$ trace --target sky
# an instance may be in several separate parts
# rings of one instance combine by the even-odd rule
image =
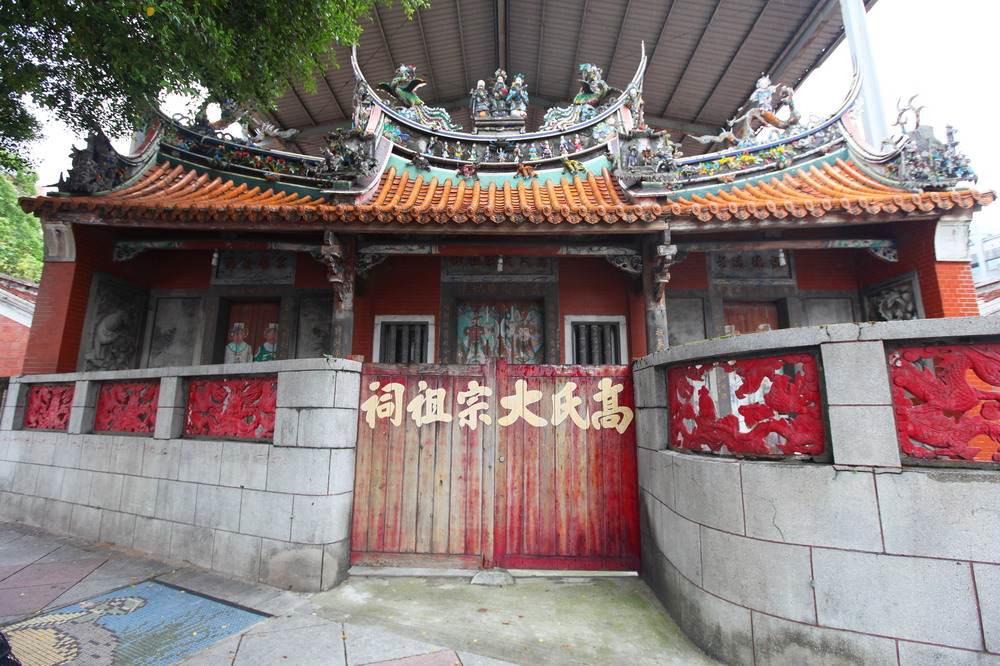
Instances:
[[[955,126],[961,150],[966,154],[979,177],[976,189],[1000,189],[1000,133],[994,127],[1000,92],[996,83],[997,21],[1000,16],[1000,3],[980,0],[952,0],[944,4],[937,0],[879,0],[868,16],[868,31],[883,99],[884,113],[889,124],[895,122],[897,102],[918,95],[915,104],[923,107],[920,124],[932,126],[938,139],[945,140],[945,125]],[[795,96],[797,106],[805,117],[825,117],[837,109],[849,90],[852,74],[850,55],[846,39],[817,71],[812,73],[800,87]],[[51,121],[45,124],[46,139],[38,143],[33,151],[42,188],[57,181],[60,173],[70,168],[69,147],[74,138],[63,126]],[[973,232],[1000,233],[1000,202],[981,210],[973,219]],[[76,138],[76,145],[83,146],[82,138]]]

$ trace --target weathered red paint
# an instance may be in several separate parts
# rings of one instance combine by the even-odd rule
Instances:
[[[185,434],[229,438],[273,439],[277,386],[277,377],[201,379],[192,381],[189,390]]]
[[[623,386],[616,403],[632,417],[634,410],[630,371],[627,367],[596,368],[509,365],[499,360],[491,364],[454,366],[365,365],[362,377],[362,411],[359,422],[352,544],[353,563],[465,567],[518,566],[551,568],[635,570],[639,563],[638,498],[634,423],[619,431],[592,396],[601,393],[600,382],[606,377]],[[545,398],[527,407],[547,421],[545,426],[534,427],[522,417],[501,428],[497,420],[513,413],[500,399],[515,394],[517,381],[525,381],[527,390],[543,390]],[[587,423],[585,430],[568,419],[552,426],[551,395],[569,382],[575,382]],[[412,399],[443,388],[443,411],[452,416],[417,425],[421,404]],[[471,412],[470,381],[490,389],[485,412]],[[385,407],[380,417],[373,410],[378,403]],[[379,403],[382,396],[397,397]]]
[[[577,385],[576,395],[581,398],[580,413],[587,416],[588,428],[577,427],[570,418],[555,426],[534,427],[522,420],[499,430],[496,483],[498,494],[495,554],[496,566],[516,568],[638,570],[639,564],[638,496],[635,427],[633,422],[621,432],[613,427],[594,428],[596,404],[592,397],[600,392],[600,381],[608,377],[623,387],[616,402],[634,414],[634,400],[630,368],[623,366],[551,366],[511,365],[498,368],[498,384],[503,394],[513,394],[516,381],[527,380],[529,390],[541,390],[545,397],[541,402],[540,415],[550,421],[551,413],[545,410],[545,402],[569,381]]]
[[[889,356],[889,362],[897,429],[901,451],[907,456],[924,459],[976,460],[1000,462],[1000,344],[909,347],[893,350]]]
[[[53,385],[35,384],[29,390],[26,406],[24,423],[23,428],[30,429],[67,430],[75,387],[75,384]]]
[[[818,455],[824,452],[825,442],[816,359],[810,354],[787,354],[782,356],[724,361],[715,363],[673,368],[668,371],[668,389],[671,419],[671,443],[673,447],[719,453],[723,446],[731,453],[766,455]],[[734,412],[718,417],[719,410],[706,383],[709,372],[718,366],[728,374],[740,381],[733,394],[740,400],[754,400],[737,408],[745,427],[741,427],[740,419]],[[756,401],[753,397],[763,386],[766,390]],[[791,366],[798,366],[792,374],[785,374]]]
[[[95,415],[94,430],[98,432],[116,432],[153,433],[155,429],[156,415],[160,383],[156,381],[124,382],[105,383],[100,388]]]

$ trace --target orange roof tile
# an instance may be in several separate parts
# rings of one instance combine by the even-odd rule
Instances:
[[[699,222],[817,217],[835,213],[848,215],[918,213],[986,205],[993,201],[996,193],[971,190],[913,193],[876,182],[851,162],[839,159],[831,163],[780,173],[767,180],[723,186],[716,190],[647,198],[650,203],[632,204],[608,170],[541,182],[535,179],[505,181],[502,186],[450,177],[442,180],[423,174],[412,177],[391,167],[381,178],[376,194],[365,204],[330,204],[324,198],[282,191],[279,184],[263,190],[164,162],[151,167],[137,182],[121,190],[98,196],[22,198],[22,209],[42,216],[72,212],[98,214],[108,223],[231,226],[259,223],[304,228],[327,227],[375,229],[389,225],[446,229],[455,225],[485,229],[561,224],[580,228],[643,227],[664,218],[680,218]]]

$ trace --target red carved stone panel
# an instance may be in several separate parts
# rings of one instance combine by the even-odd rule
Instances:
[[[94,427],[96,432],[120,432],[152,434],[155,429],[156,414],[160,384],[158,380],[152,381],[106,383],[101,386],[98,397]]]
[[[724,361],[669,369],[668,375],[671,421],[670,444],[677,448],[716,453],[767,455],[819,455],[825,451],[825,436],[820,399],[818,370],[815,356],[808,354],[789,354],[772,357]]]
[[[905,455],[922,459],[976,460],[1000,462],[1000,344],[933,346],[899,348],[888,354],[897,428],[901,450]]]
[[[27,402],[23,427],[29,429],[67,430],[74,392],[75,384],[63,385],[34,385],[30,387]]]
[[[224,438],[240,438],[269,439],[273,438],[276,403],[277,377],[265,377],[228,379],[224,377],[191,381],[189,393],[185,431],[186,435],[200,435]]]

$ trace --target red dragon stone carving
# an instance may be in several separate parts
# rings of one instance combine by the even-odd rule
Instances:
[[[31,429],[67,430],[75,387],[73,383],[66,385],[33,385],[29,390],[25,413],[24,428]]]
[[[778,455],[819,455],[825,450],[825,437],[821,411],[817,365],[814,356],[807,354],[791,354],[775,357],[735,360],[672,369],[668,371],[669,392],[671,409],[671,444],[676,447],[698,451],[721,452],[723,447],[731,454]],[[749,401],[736,408],[742,420],[734,412],[719,418],[717,405],[706,383],[706,377],[716,366],[740,381],[733,394],[741,401]]]
[[[120,382],[103,384],[99,392],[95,417],[94,430],[98,432],[128,432],[149,434],[154,432],[160,385],[159,381],[148,381],[144,382]]]
[[[1000,344],[908,347],[894,350],[888,355],[900,450],[910,457],[925,459],[980,460],[1000,462],[1000,359]]]
[[[205,379],[192,381],[190,386],[185,434],[229,438],[273,439],[276,404],[277,378],[267,377],[228,379]]]

